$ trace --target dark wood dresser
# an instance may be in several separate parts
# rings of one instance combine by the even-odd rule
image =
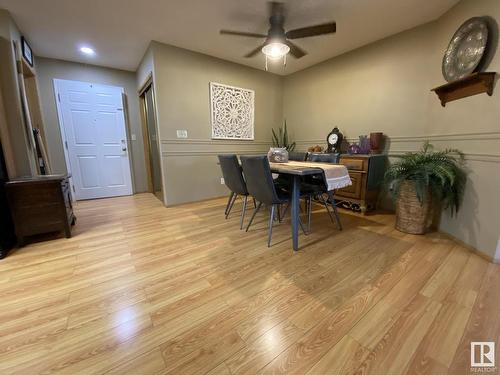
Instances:
[[[71,193],[70,191],[69,176],[65,175],[49,175],[33,177],[21,178],[11,180],[6,184],[7,196],[13,219],[17,238],[20,246],[24,245],[26,236],[59,231],[63,231],[68,239],[71,237],[71,226],[75,224],[76,220],[73,211]]]
[[[352,186],[337,190],[335,194],[335,198],[338,202],[339,206],[352,209],[356,211],[360,211],[364,214],[369,210],[375,209],[387,164],[387,156],[382,154],[370,155],[359,155],[341,154],[339,162],[347,167],[352,182]]]

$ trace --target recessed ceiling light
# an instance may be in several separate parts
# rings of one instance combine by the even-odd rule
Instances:
[[[95,55],[95,51],[92,48],[84,46],[85,47],[80,47],[80,51],[84,54],[90,56]]]

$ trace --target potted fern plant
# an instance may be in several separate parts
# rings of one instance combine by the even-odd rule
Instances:
[[[420,151],[403,155],[400,160],[391,165],[385,174],[386,183],[389,184],[393,197],[396,203],[396,229],[406,233],[417,234],[427,233],[443,209],[449,209],[452,216],[459,210],[463,196],[466,180],[466,173],[464,169],[464,154],[457,149],[447,149],[443,151],[435,151],[432,145],[427,140]]]

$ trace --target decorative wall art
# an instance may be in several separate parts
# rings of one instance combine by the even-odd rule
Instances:
[[[255,94],[253,90],[234,87],[214,82],[210,82],[210,99],[211,111],[212,139],[229,139],[254,140],[254,98]]]
[[[486,54],[489,32],[487,19],[483,17],[473,17],[463,23],[453,36],[444,55],[442,63],[442,73],[447,82],[452,82],[461,79],[476,71],[481,61]]]
[[[442,69],[443,75],[448,83],[430,90],[435,92],[439,98],[443,107],[449,102],[478,94],[485,93],[492,97],[495,84],[496,72],[485,72],[483,71],[488,65],[494,54],[496,42],[492,43],[491,40],[498,35],[498,27],[495,21],[489,17],[473,17],[463,23],[453,36],[444,55],[442,63]]]
[[[32,50],[30,46],[24,37],[22,35],[21,40],[21,45],[22,55],[23,57],[32,68],[33,66],[33,54]]]

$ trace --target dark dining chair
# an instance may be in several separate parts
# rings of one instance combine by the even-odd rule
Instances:
[[[293,151],[289,152],[289,160],[294,161],[306,161],[307,157],[307,152],[298,152]]]
[[[279,209],[281,205],[289,202],[289,195],[284,191],[277,189],[273,180],[267,156],[241,156],[240,158],[249,194],[250,194],[259,202],[247,226],[246,231],[249,229],[257,213],[263,204],[269,207],[270,211],[269,221],[268,244],[270,248],[271,244],[273,224],[276,209],[279,217]],[[302,230],[305,232],[301,222]]]
[[[228,201],[225,211],[225,217],[228,218],[232,208],[238,196],[243,196],[243,207],[240,220],[240,229],[243,229],[244,218],[246,211],[248,198],[249,194],[245,180],[242,173],[242,169],[239,163],[236,155],[232,154],[230,155],[218,155],[219,162],[222,172],[225,184],[231,192]]]
[[[316,153],[312,152],[307,155],[307,160],[313,162],[333,163],[337,163],[339,162],[340,154],[336,153]]]
[[[276,184],[281,188],[285,189],[286,190],[289,188],[291,179],[290,180],[290,176],[283,175],[279,175],[275,180],[275,184]],[[291,161],[306,161],[307,157],[307,152],[298,152],[290,151],[289,154],[288,160]]]
[[[342,231],[342,226],[334,198],[334,191],[328,191],[327,189],[326,182],[323,175],[319,175],[315,176],[311,176],[301,184],[301,189],[309,196],[308,203],[308,211],[309,219],[308,230],[310,230],[310,224],[311,222],[310,217],[312,201],[312,198],[314,198],[322,203],[326,209],[332,222],[334,222],[334,215],[338,229]],[[308,161],[314,162],[329,163],[337,164],[339,160],[340,154],[336,153],[308,153]],[[327,204],[330,203],[332,207],[333,216]],[[329,197],[325,200],[325,193]]]

